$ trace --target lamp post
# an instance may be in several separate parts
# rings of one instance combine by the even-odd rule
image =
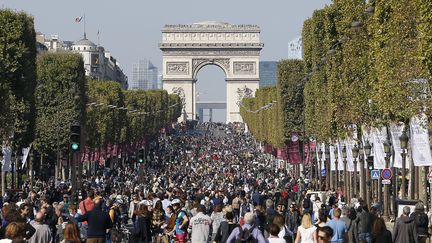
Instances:
[[[364,200],[366,200],[366,189],[365,170],[365,154],[364,150],[363,145],[364,144],[360,143],[359,152],[360,169],[359,173],[360,179],[360,197]]]
[[[348,183],[347,166],[347,155],[346,146],[344,145],[342,149],[342,153],[344,168],[344,190],[345,200],[348,204],[350,198],[348,192],[348,187],[349,189]]]
[[[334,154],[335,156],[335,177],[334,188],[337,192],[339,179],[338,166],[338,146],[335,146]]]
[[[385,221],[389,221],[389,209],[390,203],[389,205],[390,199],[389,190],[389,186],[390,185],[386,184],[384,186],[384,205],[383,203],[384,209],[383,218]],[[390,157],[391,153],[391,145],[387,138],[386,140],[383,145],[384,145],[384,151],[386,155],[385,160],[385,168],[389,168]]]
[[[329,146],[326,146],[325,151],[325,158],[327,162],[325,163],[326,177],[326,190],[329,190],[332,183],[331,182],[331,176],[330,157],[330,153]]]
[[[353,195],[356,195],[357,193],[357,158],[359,154],[359,147],[358,149],[357,145],[354,145],[353,149],[352,147],[352,152],[354,161],[353,162],[354,166],[354,170],[353,183],[354,184],[351,188],[352,192],[353,190]]]
[[[319,184],[318,182],[319,186],[319,190],[321,190],[322,186],[322,176],[321,172],[322,164],[322,157],[323,153],[321,147],[320,150],[318,152],[318,159],[319,157],[318,165],[318,169],[317,167],[318,172]]]
[[[406,159],[407,153],[406,151],[408,146],[408,142],[409,138],[406,132],[406,129],[404,129],[401,136],[399,137],[401,149],[402,151],[401,155],[402,157],[402,167],[401,172],[402,176],[401,189],[401,195],[402,199],[406,199]]]
[[[366,174],[366,182],[364,186],[364,190],[366,195],[366,200],[368,207],[371,205],[371,184],[371,177],[370,172],[368,166],[365,170]],[[371,153],[372,146],[371,145],[369,142],[370,141],[367,141],[364,147],[364,151],[366,156],[365,160],[369,161]],[[366,190],[366,183],[369,188],[369,190]]]

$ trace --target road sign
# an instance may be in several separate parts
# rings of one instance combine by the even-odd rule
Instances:
[[[427,177],[430,181],[432,178],[432,170],[430,170]]]
[[[321,176],[326,176],[326,169],[322,169],[321,172]]]
[[[391,180],[385,179],[384,179],[381,181],[383,185],[386,185],[391,184]]]
[[[381,175],[380,170],[372,170],[371,173],[371,179],[376,179],[376,180],[380,178],[380,173]]]
[[[381,176],[383,180],[390,180],[392,177],[392,173],[391,169],[387,168],[383,169],[381,172]]]

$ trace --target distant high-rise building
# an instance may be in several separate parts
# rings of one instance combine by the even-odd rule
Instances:
[[[302,42],[302,38],[300,37],[298,37],[293,40],[289,42],[288,43],[288,59],[303,59],[303,53]]]
[[[274,86],[277,84],[277,70],[278,62],[276,61],[260,61],[259,69],[260,77],[259,88],[263,87]]]
[[[132,81],[129,86],[130,89],[137,89],[146,90],[157,89],[159,76],[158,69],[158,68],[153,65],[149,60],[145,59],[144,59],[142,60],[141,60],[137,63],[133,64],[132,77]]]

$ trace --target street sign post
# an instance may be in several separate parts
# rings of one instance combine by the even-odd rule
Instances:
[[[391,180],[385,179],[384,179],[381,181],[383,185],[387,185],[391,184]]]
[[[381,176],[383,180],[391,180],[392,176],[392,172],[391,169],[387,168],[384,168],[381,172]]]
[[[372,170],[371,173],[371,179],[376,180],[378,180],[379,179],[381,174],[380,171],[381,170],[376,169],[378,170]]]

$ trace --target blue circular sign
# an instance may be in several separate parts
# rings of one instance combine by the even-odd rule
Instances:
[[[392,171],[388,168],[386,168],[381,171],[381,175],[382,179],[389,180],[392,178]]]

